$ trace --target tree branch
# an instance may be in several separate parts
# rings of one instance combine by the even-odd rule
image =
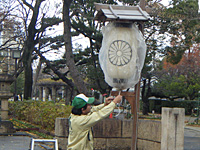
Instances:
[[[34,7],[27,2],[25,1],[27,0],[22,0],[24,4],[28,7],[33,11],[34,11]]]

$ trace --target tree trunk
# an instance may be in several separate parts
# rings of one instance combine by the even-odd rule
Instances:
[[[28,35],[26,40],[24,44],[24,52],[22,57],[23,61],[24,68],[25,74],[24,94],[24,99],[26,99],[26,100],[31,98],[32,90],[33,79],[32,74],[33,74],[32,69],[32,53],[37,43],[35,40],[35,36],[37,32],[36,28],[36,24],[38,17],[39,13],[39,9],[41,4],[43,0],[37,0],[34,7],[30,6],[29,4],[24,1],[24,4],[28,7],[33,10],[33,12],[31,20],[27,31],[28,31],[27,35]]]
[[[148,99],[151,92],[151,86],[150,88],[151,81],[151,77],[149,77],[148,80],[148,84],[146,83],[147,81],[147,79],[144,79],[143,81],[142,96],[143,106],[143,110],[142,111],[143,115],[148,115],[149,109],[149,100]]]
[[[36,86],[36,85],[38,78],[41,68],[42,63],[40,58],[36,71],[35,76],[33,82],[33,87],[32,85],[33,89],[32,87],[32,92],[31,96],[33,96],[35,92]]]
[[[33,79],[32,78],[32,65],[31,67],[32,63],[31,58],[30,56],[28,59],[27,57],[27,62],[25,59],[24,64],[25,64],[24,67],[25,76],[24,91],[24,99],[27,100],[31,98],[32,88]],[[32,52],[31,54],[28,55],[31,56]]]
[[[74,58],[72,50],[71,32],[71,24],[70,20],[69,11],[72,0],[63,0],[63,11],[64,29],[64,35],[65,45],[66,59],[66,63],[69,69],[71,77],[73,78],[75,86],[76,86],[79,93],[83,93],[87,95],[88,93],[88,91],[86,85],[83,80],[80,73],[75,65]]]
[[[142,111],[143,115],[148,115],[149,107],[149,103],[148,98],[144,98],[146,99],[143,99],[143,110]]]

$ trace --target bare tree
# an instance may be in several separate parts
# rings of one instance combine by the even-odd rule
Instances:
[[[62,20],[55,16],[50,16],[48,15],[50,4],[53,1],[45,0],[36,0],[38,1],[33,0],[29,1],[25,0],[18,0],[18,11],[19,17],[23,23],[24,27],[24,33],[25,33],[24,37],[24,41],[22,50],[23,52],[22,59],[24,70],[25,79],[24,90],[24,98],[27,99],[31,98],[33,81],[33,77],[32,60],[37,57],[36,52],[36,51],[40,51],[40,53],[42,49],[45,49],[44,43],[43,43],[38,47],[39,42],[43,39],[47,38],[46,34],[47,34],[46,30],[55,25],[58,25]],[[46,39],[46,43],[48,42],[47,39]],[[45,45],[48,46],[50,45]]]
[[[3,50],[15,48],[19,47],[20,43],[20,39],[21,29],[20,22],[15,18],[14,11],[16,7],[15,2],[14,0],[8,0],[4,1],[0,1],[0,34],[1,32],[0,41],[0,50]]]

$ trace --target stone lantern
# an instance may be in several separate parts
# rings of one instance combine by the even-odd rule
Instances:
[[[11,75],[4,74],[0,74],[0,92],[1,108],[1,119],[4,120],[8,120],[8,99],[13,96],[13,93],[10,92],[10,84],[14,81]]]
[[[1,67],[2,71],[0,75],[0,93],[1,109],[1,116],[0,129],[0,133],[13,133],[14,131],[12,122],[9,121],[8,112],[8,99],[13,96],[13,93],[10,92],[10,85],[14,80],[14,78],[9,74],[8,73],[8,64],[4,63],[1,64],[2,68]]]

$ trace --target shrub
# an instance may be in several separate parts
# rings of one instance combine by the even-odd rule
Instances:
[[[150,100],[152,99],[149,100],[150,104],[150,112],[152,112],[152,110],[155,110],[156,113],[161,113],[162,106],[163,107],[172,107],[172,108],[174,107],[185,108],[185,114],[187,115],[191,115],[192,111],[192,109],[193,109],[198,106],[198,101],[187,100],[181,101],[175,101],[159,100]]]
[[[63,104],[59,103],[55,103],[51,101],[45,101],[47,102],[30,100],[29,101],[25,101],[21,102],[22,101],[14,102],[9,102],[9,113],[14,117],[20,120],[29,121],[27,122],[41,126],[42,129],[47,129],[45,130],[53,131],[55,127],[55,119],[58,117],[68,118],[71,112],[71,106],[67,106]]]

